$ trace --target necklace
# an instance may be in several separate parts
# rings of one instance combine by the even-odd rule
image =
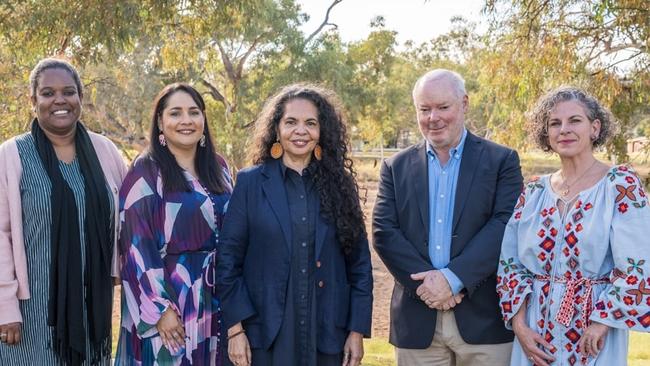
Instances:
[[[580,181],[592,167],[596,164],[597,160],[595,159],[593,163],[572,183],[570,184],[567,183],[567,180],[563,173],[563,170],[560,170],[560,175],[562,178],[562,183],[560,187],[560,195],[565,198],[567,197],[570,191],[571,187]]]

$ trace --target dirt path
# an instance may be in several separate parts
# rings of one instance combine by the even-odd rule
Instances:
[[[374,283],[373,296],[374,294],[372,334],[373,338],[380,338],[387,339],[389,328],[389,311],[390,301],[393,285],[393,278],[374,250],[371,244],[371,251]],[[369,237],[370,243],[372,243],[372,232],[370,223],[372,216],[372,211],[376,199],[378,182],[366,182],[361,185],[362,191],[367,190],[367,200],[363,207],[366,218],[366,225]]]

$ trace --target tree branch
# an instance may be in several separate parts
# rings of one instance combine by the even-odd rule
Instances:
[[[642,55],[643,53],[644,52],[640,51],[636,53],[627,58],[618,61],[608,65],[605,67],[597,71],[591,73],[591,76],[595,76],[614,67],[619,64],[629,61],[637,57]]]
[[[304,43],[305,44],[306,44],[310,43],[313,38],[320,33],[325,26],[330,25],[337,26],[334,24],[329,23],[329,19],[331,10],[338,4],[342,2],[344,0],[334,0],[330,6],[328,8],[326,12],[325,18],[318,28],[307,37]]]
[[[64,55],[67,48],[68,48],[70,36],[67,32],[62,38],[60,42],[60,44],[58,50],[56,50],[56,54],[59,56],[63,56]]]
[[[219,50],[221,58],[225,68],[227,76],[230,80],[234,82],[236,79],[236,77],[232,62],[229,56],[222,46],[220,41],[216,41],[217,46]]]
[[[256,37],[256,38],[246,52],[240,59],[238,62],[235,74],[235,75],[239,81],[242,77],[243,69],[245,63],[250,55],[252,54],[256,47],[259,42],[266,34],[262,34]]]
[[[218,88],[204,78],[201,78],[201,83],[209,89],[209,93],[215,100],[221,102],[225,107],[227,111],[230,107],[230,104],[226,99],[222,93],[218,90]]]

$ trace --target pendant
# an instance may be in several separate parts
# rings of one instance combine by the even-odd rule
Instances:
[[[568,187],[560,191],[561,196],[563,197],[567,197],[570,191],[570,188]]]

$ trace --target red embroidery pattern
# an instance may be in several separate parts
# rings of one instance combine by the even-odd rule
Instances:
[[[631,206],[635,208],[642,208],[648,205],[648,202],[639,177],[634,171],[625,166],[618,166],[614,171],[610,171],[608,174],[609,179],[613,182],[619,177],[624,177],[625,184],[616,184],[615,186],[617,193],[615,200],[617,204],[617,211],[623,214],[626,213]]]
[[[603,208],[599,200],[593,200],[584,195],[567,209],[566,220],[560,220],[555,204],[526,211],[526,222],[532,219],[540,226],[526,227],[533,232],[533,242],[528,244],[537,245],[535,252],[542,275],[532,276],[530,271],[512,258],[501,260],[497,288],[504,320],[509,321],[532,289],[532,281],[541,280],[541,291],[529,300],[538,302],[537,314],[530,314],[536,319],[534,326],[546,341],[566,350],[562,363],[573,364],[580,362],[586,363],[587,359],[581,356],[578,343],[585,329],[589,326],[591,313],[603,319],[613,320],[630,328],[650,329],[650,279],[645,258],[628,258],[626,263],[616,259],[618,268],[612,270],[608,279],[594,279],[581,271],[581,252],[589,253],[584,246],[592,240],[588,224],[592,219],[592,211],[602,215]],[[610,188],[615,192],[605,200],[609,206],[614,198],[614,215],[623,215],[627,218],[639,209],[648,205],[648,200],[638,177],[624,165],[609,171]],[[524,193],[520,196],[515,209],[514,220],[520,220],[526,203],[530,205],[531,198],[525,196],[546,188],[542,181],[534,180],[528,184]],[[557,314],[549,312],[553,303],[550,297],[552,282],[562,282],[564,289]],[[600,297],[607,300],[593,299],[593,284],[612,283]],[[555,262],[555,254],[559,255],[560,262]],[[554,329],[559,322],[563,328]],[[552,353],[558,351],[554,346]]]

